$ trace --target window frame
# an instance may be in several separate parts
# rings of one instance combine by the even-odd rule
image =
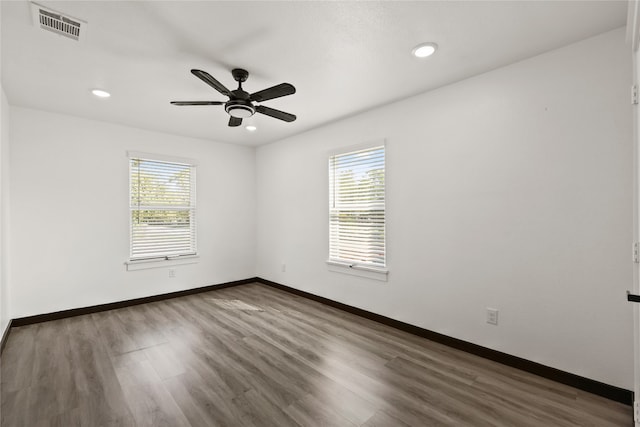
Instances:
[[[354,275],[377,280],[386,281],[388,276],[388,271],[387,218],[387,208],[386,204],[387,192],[387,144],[385,139],[380,139],[361,144],[351,145],[335,150],[329,152],[327,158],[327,167],[328,198],[329,204],[327,212],[328,214],[328,250],[329,256],[326,262],[330,271]],[[331,257],[332,248],[331,225],[331,219],[333,208],[333,196],[332,187],[335,188],[331,174],[332,168],[331,164],[332,160],[335,156],[345,155],[356,152],[375,148],[383,148],[384,152],[384,187],[383,191],[384,197],[383,205],[384,219],[383,233],[384,253],[384,265],[378,265],[367,263],[359,263],[351,260]]]
[[[127,188],[128,200],[129,231],[128,242],[128,257],[126,262],[127,270],[136,270],[148,268],[152,268],[159,263],[163,266],[167,266],[187,264],[197,262],[198,255],[197,234],[197,196],[196,192],[197,170],[197,162],[193,159],[157,154],[132,151],[127,151],[128,190]],[[134,159],[188,166],[190,169],[190,201],[189,206],[185,208],[192,211],[190,225],[190,232],[193,236],[193,250],[183,254],[169,253],[162,255],[143,257],[137,257],[133,256],[133,214],[134,208],[131,203],[133,198],[132,189],[132,161]],[[181,209],[185,209],[184,205]]]

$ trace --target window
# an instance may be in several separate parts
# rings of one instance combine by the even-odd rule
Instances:
[[[170,258],[196,254],[196,243],[195,166],[187,161],[168,161],[157,156],[129,152],[130,176],[130,257],[132,261],[145,259]]]
[[[379,144],[367,148],[334,155],[329,158],[330,218],[330,247],[329,262],[343,263],[352,268],[363,268],[384,269],[386,265],[385,256],[385,146]]]

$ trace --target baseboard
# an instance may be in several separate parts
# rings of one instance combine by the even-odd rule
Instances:
[[[16,327],[77,316],[132,306],[190,295],[225,288],[251,283],[259,281],[259,278],[252,278],[212,285],[173,292],[134,299],[103,304],[86,307],[64,310],[56,312],[30,316],[13,319],[11,326]]]
[[[628,405],[632,405],[634,399],[632,391],[621,388],[577,375],[505,353],[442,334],[384,316],[342,303],[268,280],[257,277],[257,282],[304,297],[395,328],[466,352],[555,381],[591,393]]]
[[[2,334],[2,337],[0,341],[0,355],[1,355],[5,347],[9,334],[10,330],[13,325],[13,321],[11,318]]]

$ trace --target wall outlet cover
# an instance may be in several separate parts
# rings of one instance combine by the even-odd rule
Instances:
[[[487,308],[486,311],[486,315],[487,315],[486,319],[487,323],[494,325],[498,325],[498,310],[493,308]]]

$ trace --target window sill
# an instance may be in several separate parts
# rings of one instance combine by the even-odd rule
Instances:
[[[387,281],[388,275],[388,269],[352,264],[346,262],[331,260],[326,261],[329,271],[352,275],[382,281]]]
[[[158,268],[190,264],[194,264],[199,262],[199,255],[190,255],[188,256],[183,256],[175,258],[165,259],[158,258],[156,259],[130,260],[125,262],[126,270],[129,271],[134,271],[146,269]]]

